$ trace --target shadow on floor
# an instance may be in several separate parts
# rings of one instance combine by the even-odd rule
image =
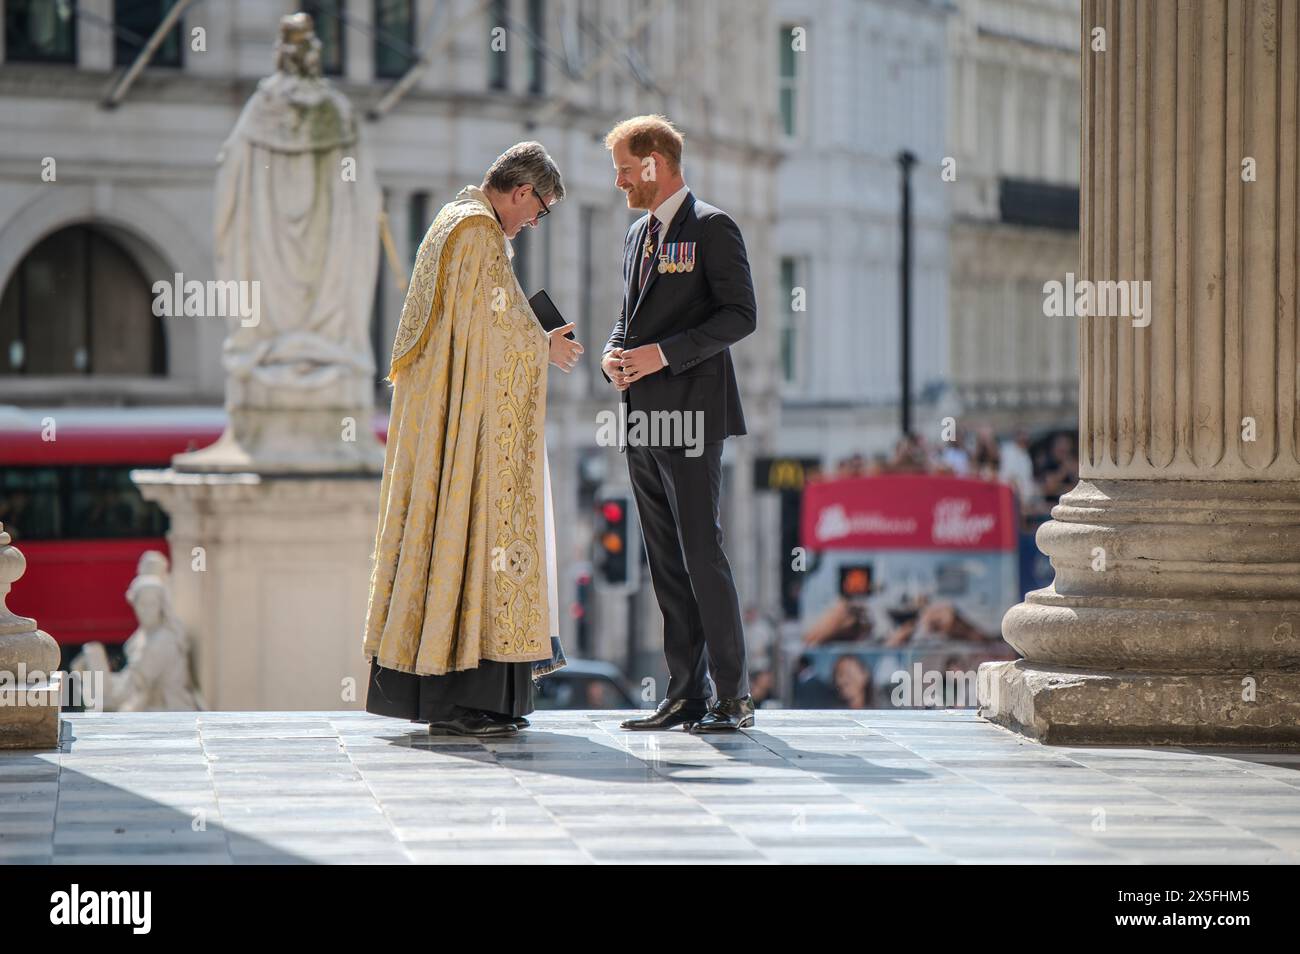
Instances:
[[[233,862],[279,864],[314,863],[310,860],[246,834],[227,830],[220,822],[216,795],[207,763],[198,760],[159,783],[170,794],[166,804],[132,790],[158,750],[139,751],[139,758],[130,758],[129,743],[112,753],[117,762],[95,775],[61,766],[53,751],[0,750],[0,865],[27,864],[228,864]],[[62,720],[59,752],[75,752],[78,741],[73,723]],[[112,777],[120,777],[122,785],[113,784]]]

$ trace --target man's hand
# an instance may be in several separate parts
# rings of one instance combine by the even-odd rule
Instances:
[[[602,357],[602,367],[605,372],[618,391],[627,390],[628,382],[622,370],[622,363],[624,351],[620,348],[614,348]]]
[[[548,333],[549,341],[549,363],[558,367],[567,373],[576,365],[579,355],[583,353],[585,349],[576,339],[569,339],[564,336],[575,327],[575,323],[571,322]]]
[[[635,382],[661,370],[666,364],[657,345],[652,343],[628,350],[621,350],[621,364],[623,375],[628,383]]]

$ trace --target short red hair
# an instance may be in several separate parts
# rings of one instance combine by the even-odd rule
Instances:
[[[624,120],[613,127],[605,137],[605,147],[611,151],[617,144],[625,142],[634,157],[642,159],[657,151],[668,160],[671,171],[676,172],[680,170],[681,158],[684,139],[669,120],[661,115],[643,115]]]

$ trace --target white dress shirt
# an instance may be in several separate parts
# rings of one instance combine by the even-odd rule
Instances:
[[[652,213],[660,222],[664,229],[669,225],[684,201],[690,187],[684,184],[681,188],[663,201]]]
[[[656,207],[651,214],[661,223],[661,229],[665,236],[667,228],[680,208],[690,188],[684,184],[680,189],[667,198]],[[663,366],[667,366],[668,362],[662,351],[661,347],[656,343],[656,347],[659,352]]]

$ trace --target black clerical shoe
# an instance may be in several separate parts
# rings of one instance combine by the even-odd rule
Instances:
[[[719,698],[704,716],[688,728],[690,732],[706,732],[735,731],[739,729],[753,727],[755,722],[755,706],[750,695],[740,698]]]
[[[500,713],[489,711],[486,713],[495,721],[499,724],[512,725],[519,729],[527,728],[530,724],[528,719],[524,717],[513,717]]]
[[[484,738],[511,736],[516,735],[518,730],[513,722],[498,722],[487,712],[480,710],[466,709],[458,707],[449,719],[431,722],[427,730],[432,734],[448,734]]]
[[[621,723],[622,729],[637,730],[666,730],[682,724],[687,725],[704,716],[708,710],[706,702],[702,700],[664,700],[657,708],[655,713],[647,717],[627,720]]]

